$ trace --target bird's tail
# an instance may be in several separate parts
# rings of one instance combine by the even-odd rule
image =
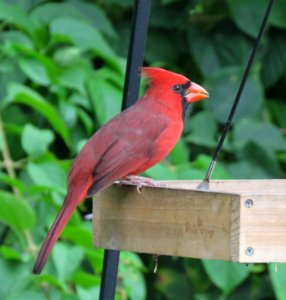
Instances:
[[[64,203],[55,220],[41,248],[34,266],[33,271],[34,274],[40,274],[54,245],[55,243],[58,239],[65,226],[76,208],[76,206],[71,203],[68,205]]]
[[[92,180],[87,180],[87,183],[80,193],[75,191],[77,190],[69,191],[66,197],[62,207],[57,216],[52,226],[49,231],[47,236],[41,248],[34,266],[33,271],[34,274],[40,274],[54,245],[58,239],[65,226],[78,205],[86,196],[88,188]]]

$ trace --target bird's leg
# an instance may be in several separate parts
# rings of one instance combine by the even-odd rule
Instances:
[[[135,185],[137,189],[138,193],[141,193],[141,188],[144,186],[160,187],[164,187],[165,185],[164,183],[157,181],[153,180],[153,179],[141,176],[137,176],[129,175],[131,176],[127,176],[117,182],[120,184]]]

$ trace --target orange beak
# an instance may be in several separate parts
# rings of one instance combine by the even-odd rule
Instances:
[[[188,90],[186,96],[188,104],[189,103],[195,102],[209,97],[209,94],[204,88],[197,84],[193,82],[192,82]]]

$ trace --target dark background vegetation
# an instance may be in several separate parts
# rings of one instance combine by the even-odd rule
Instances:
[[[80,1],[0,0],[0,148],[1,152],[0,173],[0,299],[13,300],[53,299],[84,300],[97,299],[102,265],[102,250],[93,249],[91,222],[83,220],[82,216],[89,211],[91,205],[85,204],[75,213],[54,249],[42,275],[36,277],[30,274],[35,256],[62,203],[66,190],[66,175],[73,159],[91,134],[120,110],[128,44],[131,24],[133,1],[115,0]],[[145,65],[159,66],[184,74],[207,88],[211,94],[210,98],[195,105],[192,115],[186,119],[184,135],[167,159],[145,174],[158,179],[202,179],[208,166],[239,84],[268,1],[262,0],[192,0],[188,1],[153,0],[145,60]],[[257,58],[244,92],[235,120],[218,163],[214,178],[226,179],[249,178],[285,178],[286,164],[286,105],[285,101],[286,83],[286,0],[276,0],[270,19],[268,28],[262,40]],[[116,299],[194,299],[198,300],[219,299],[286,299],[286,266],[279,264],[277,273],[273,264],[241,265],[218,261],[205,261],[160,256],[158,274],[153,274],[154,263],[149,255],[140,256],[134,253],[122,252]]]

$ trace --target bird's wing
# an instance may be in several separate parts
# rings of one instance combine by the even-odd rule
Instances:
[[[149,161],[152,156],[154,151],[153,147],[161,133],[167,128],[168,124],[165,120],[158,121],[158,117],[157,115],[156,126],[149,126],[148,121],[151,121],[150,115],[147,119],[146,127],[141,125],[145,123],[143,120],[132,122],[127,122],[124,127],[120,129],[120,137],[111,144],[99,160],[93,172],[93,178],[94,182],[90,188],[88,194],[92,194],[104,187],[119,179],[131,174]],[[132,124],[132,127],[128,126]]]

